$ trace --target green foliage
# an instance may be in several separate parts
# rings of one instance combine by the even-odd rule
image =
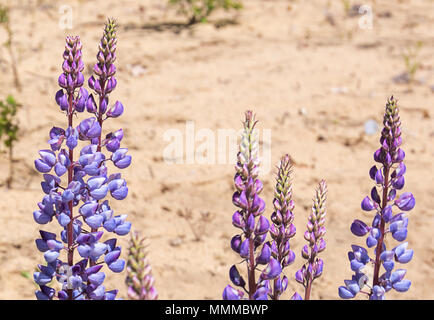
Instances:
[[[341,0],[341,2],[343,6],[345,13],[347,14],[349,13],[351,8],[351,4],[349,0]]]
[[[11,188],[13,177],[13,145],[14,141],[18,140],[17,134],[19,129],[18,124],[16,117],[17,111],[20,106],[10,94],[4,102],[0,100],[0,139],[9,150],[9,174],[6,183],[7,187]]]
[[[412,83],[414,82],[415,74],[419,68],[420,67],[420,63],[418,57],[419,52],[422,47],[423,43],[419,41],[414,45],[406,48],[406,50],[402,55],[406,69],[407,72],[409,76],[409,82]]]
[[[8,8],[1,5],[0,6],[0,24],[8,24],[9,20],[9,10]]]
[[[0,139],[5,145],[7,147],[11,149],[14,141],[18,140],[17,133],[19,129],[16,119],[16,114],[19,107],[20,106],[10,94],[4,102],[0,100]]]
[[[234,9],[238,10],[242,8],[241,0],[169,0],[169,4],[177,7],[179,13],[189,17],[189,24],[193,24],[199,22],[206,22],[209,15],[214,11],[218,9],[222,9],[227,10]]]

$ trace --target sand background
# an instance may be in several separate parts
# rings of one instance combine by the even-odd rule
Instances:
[[[185,136],[186,121],[194,121],[195,129],[239,129],[246,109],[255,110],[259,122],[258,129],[271,129],[271,158],[273,167],[284,153],[289,153],[295,161],[293,180],[297,234],[291,244],[298,258],[285,272],[291,279],[285,299],[301,288],[293,279],[293,274],[301,265],[300,249],[304,244],[303,234],[315,187],[322,177],[328,181],[327,250],[322,254],[325,264],[323,276],[314,284],[313,299],[338,299],[337,289],[351,274],[346,254],[352,243],[363,244],[348,230],[353,219],[362,218],[370,222],[373,216],[360,210],[360,203],[373,186],[367,171],[374,164],[372,156],[378,145],[379,133],[365,134],[365,122],[372,119],[381,124],[386,99],[392,94],[399,98],[407,169],[405,190],[414,193],[418,205],[410,214],[408,241],[415,252],[406,276],[412,280],[412,288],[407,294],[391,293],[389,299],[434,299],[433,244],[434,213],[433,204],[434,76],[434,0],[363,1],[373,9],[373,29],[359,28],[360,16],[348,17],[341,1],[244,0],[244,10],[237,12],[218,12],[206,23],[187,28],[178,24],[186,21],[160,0],[132,1],[2,1],[11,7],[11,26],[14,36],[13,46],[22,87],[21,93],[14,87],[9,54],[3,46],[0,50],[0,98],[12,93],[23,106],[19,113],[21,133],[15,148],[15,178],[12,189],[0,188],[0,299],[34,299],[35,283],[22,275],[30,272],[44,259],[34,245],[40,226],[33,221],[32,213],[43,196],[40,187],[41,175],[34,170],[33,162],[39,149],[47,148],[48,132],[52,126],[65,126],[66,119],[53,101],[61,66],[65,35],[72,34],[81,36],[87,78],[94,63],[98,44],[106,17],[116,17],[121,26],[118,32],[117,63],[118,87],[111,96],[111,101],[121,100],[126,108],[124,115],[116,120],[106,122],[105,133],[122,127],[126,131],[122,146],[129,147],[134,163],[122,173],[127,180],[130,192],[127,200],[110,202],[116,213],[127,213],[134,227],[149,238],[149,256],[161,299],[220,299],[224,286],[229,283],[228,269],[240,260],[230,249],[229,243],[236,230],[230,223],[235,208],[231,202],[234,170],[232,164],[169,164],[163,161],[164,134],[168,129],[178,129]],[[406,70],[402,55],[419,41],[423,44],[415,60],[421,64],[413,84],[397,83],[392,79]],[[266,216],[271,214],[275,170],[261,175],[267,207]],[[59,5],[69,5],[73,11],[73,30],[59,29]],[[106,288],[119,287],[120,297],[125,298],[124,274],[109,273]],[[6,179],[8,164],[6,153],[0,155],[1,180]],[[189,210],[192,216],[190,221],[181,215]],[[53,223],[44,230],[57,230],[57,223]],[[5,42],[6,34],[0,30],[0,42]],[[200,222],[202,216],[209,216],[207,223]],[[124,237],[120,243],[125,248],[128,238]],[[192,231],[192,225],[199,234],[199,240]]]

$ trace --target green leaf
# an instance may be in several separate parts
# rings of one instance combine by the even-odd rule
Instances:
[[[29,271],[26,271],[24,270],[20,272],[20,275],[25,278],[28,279],[32,278],[31,277],[31,275]]]

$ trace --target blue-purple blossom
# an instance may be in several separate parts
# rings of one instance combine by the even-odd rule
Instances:
[[[405,181],[403,176],[406,172],[406,167],[404,163],[405,153],[401,148],[402,141],[401,132],[401,123],[399,115],[399,110],[396,99],[392,96],[387,102],[383,121],[384,127],[381,133],[380,143],[381,147],[374,152],[374,159],[378,164],[370,169],[369,174],[375,185],[371,191],[371,195],[364,198],[361,205],[362,210],[375,212],[371,225],[357,219],[351,225],[351,232],[358,237],[366,237],[366,247],[374,248],[374,257],[370,258],[368,251],[363,247],[352,245],[352,251],[348,253],[351,269],[354,273],[351,280],[345,280],[345,286],[340,286],[338,290],[339,296],[344,299],[352,299],[360,292],[368,295],[371,300],[384,300],[386,292],[393,289],[399,292],[406,292],[410,287],[411,281],[404,278],[406,272],[405,269],[395,269],[397,263],[406,264],[413,258],[413,250],[407,248],[409,242],[403,242],[407,237],[408,216],[405,212],[394,213],[393,211],[411,211],[415,205],[415,199],[412,193],[405,192],[398,196],[396,191],[403,189]],[[385,237],[388,232],[394,240],[402,243],[388,250],[385,241]],[[369,264],[373,264],[374,268],[373,277],[369,278],[364,267]]]
[[[61,89],[56,93],[55,100],[68,119],[67,129],[54,127],[50,130],[49,149],[41,150],[35,164],[36,169],[44,174],[41,186],[45,195],[33,215],[36,222],[44,225],[55,219],[62,228],[59,240],[56,234],[40,230],[41,238],[36,240],[37,249],[44,253],[45,265],[39,265],[33,279],[41,287],[36,292],[37,299],[104,299],[108,300],[115,299],[118,290],[106,290],[103,282],[106,276],[101,270],[104,264],[113,272],[123,272],[126,262],[120,258],[122,248],[117,245],[117,238],[102,239],[106,232],[111,232],[117,235],[127,235],[132,227],[125,214],[116,215],[105,198],[109,195],[118,200],[124,199],[128,193],[126,182],[119,173],[108,174],[106,162],[111,161],[119,170],[128,167],[131,162],[131,156],[126,155],[127,151],[118,144],[116,150],[123,150],[113,157],[114,148],[108,149],[109,155],[102,153],[102,141],[103,121],[121,114],[118,101],[112,115],[102,118],[107,109],[108,95],[115,88],[114,71],[117,26],[114,20],[108,20],[99,48],[98,62],[93,70],[98,77],[89,81],[99,97],[99,104],[83,87],[84,80],[80,37],[67,37],[62,66],[63,71],[58,80]],[[83,113],[85,109],[95,116],[82,120],[75,128],[73,121],[77,113]],[[59,291],[48,286],[55,277],[61,287]],[[115,135],[107,134],[120,142],[123,136],[121,128]],[[79,152],[75,152],[80,141],[87,143]],[[82,260],[75,262],[74,255],[75,251]],[[68,258],[63,261],[63,254]]]

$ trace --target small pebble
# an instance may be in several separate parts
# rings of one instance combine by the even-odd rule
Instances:
[[[378,130],[379,128],[378,124],[375,120],[369,119],[371,120],[366,121],[364,125],[365,132],[367,135],[371,135],[375,134]]]
[[[176,247],[181,245],[182,241],[183,240],[179,237],[178,237],[174,239],[171,239],[169,243],[170,243],[171,246]]]
[[[333,87],[332,89],[331,87],[331,92],[335,94],[344,94],[348,93],[348,88],[346,87]]]

